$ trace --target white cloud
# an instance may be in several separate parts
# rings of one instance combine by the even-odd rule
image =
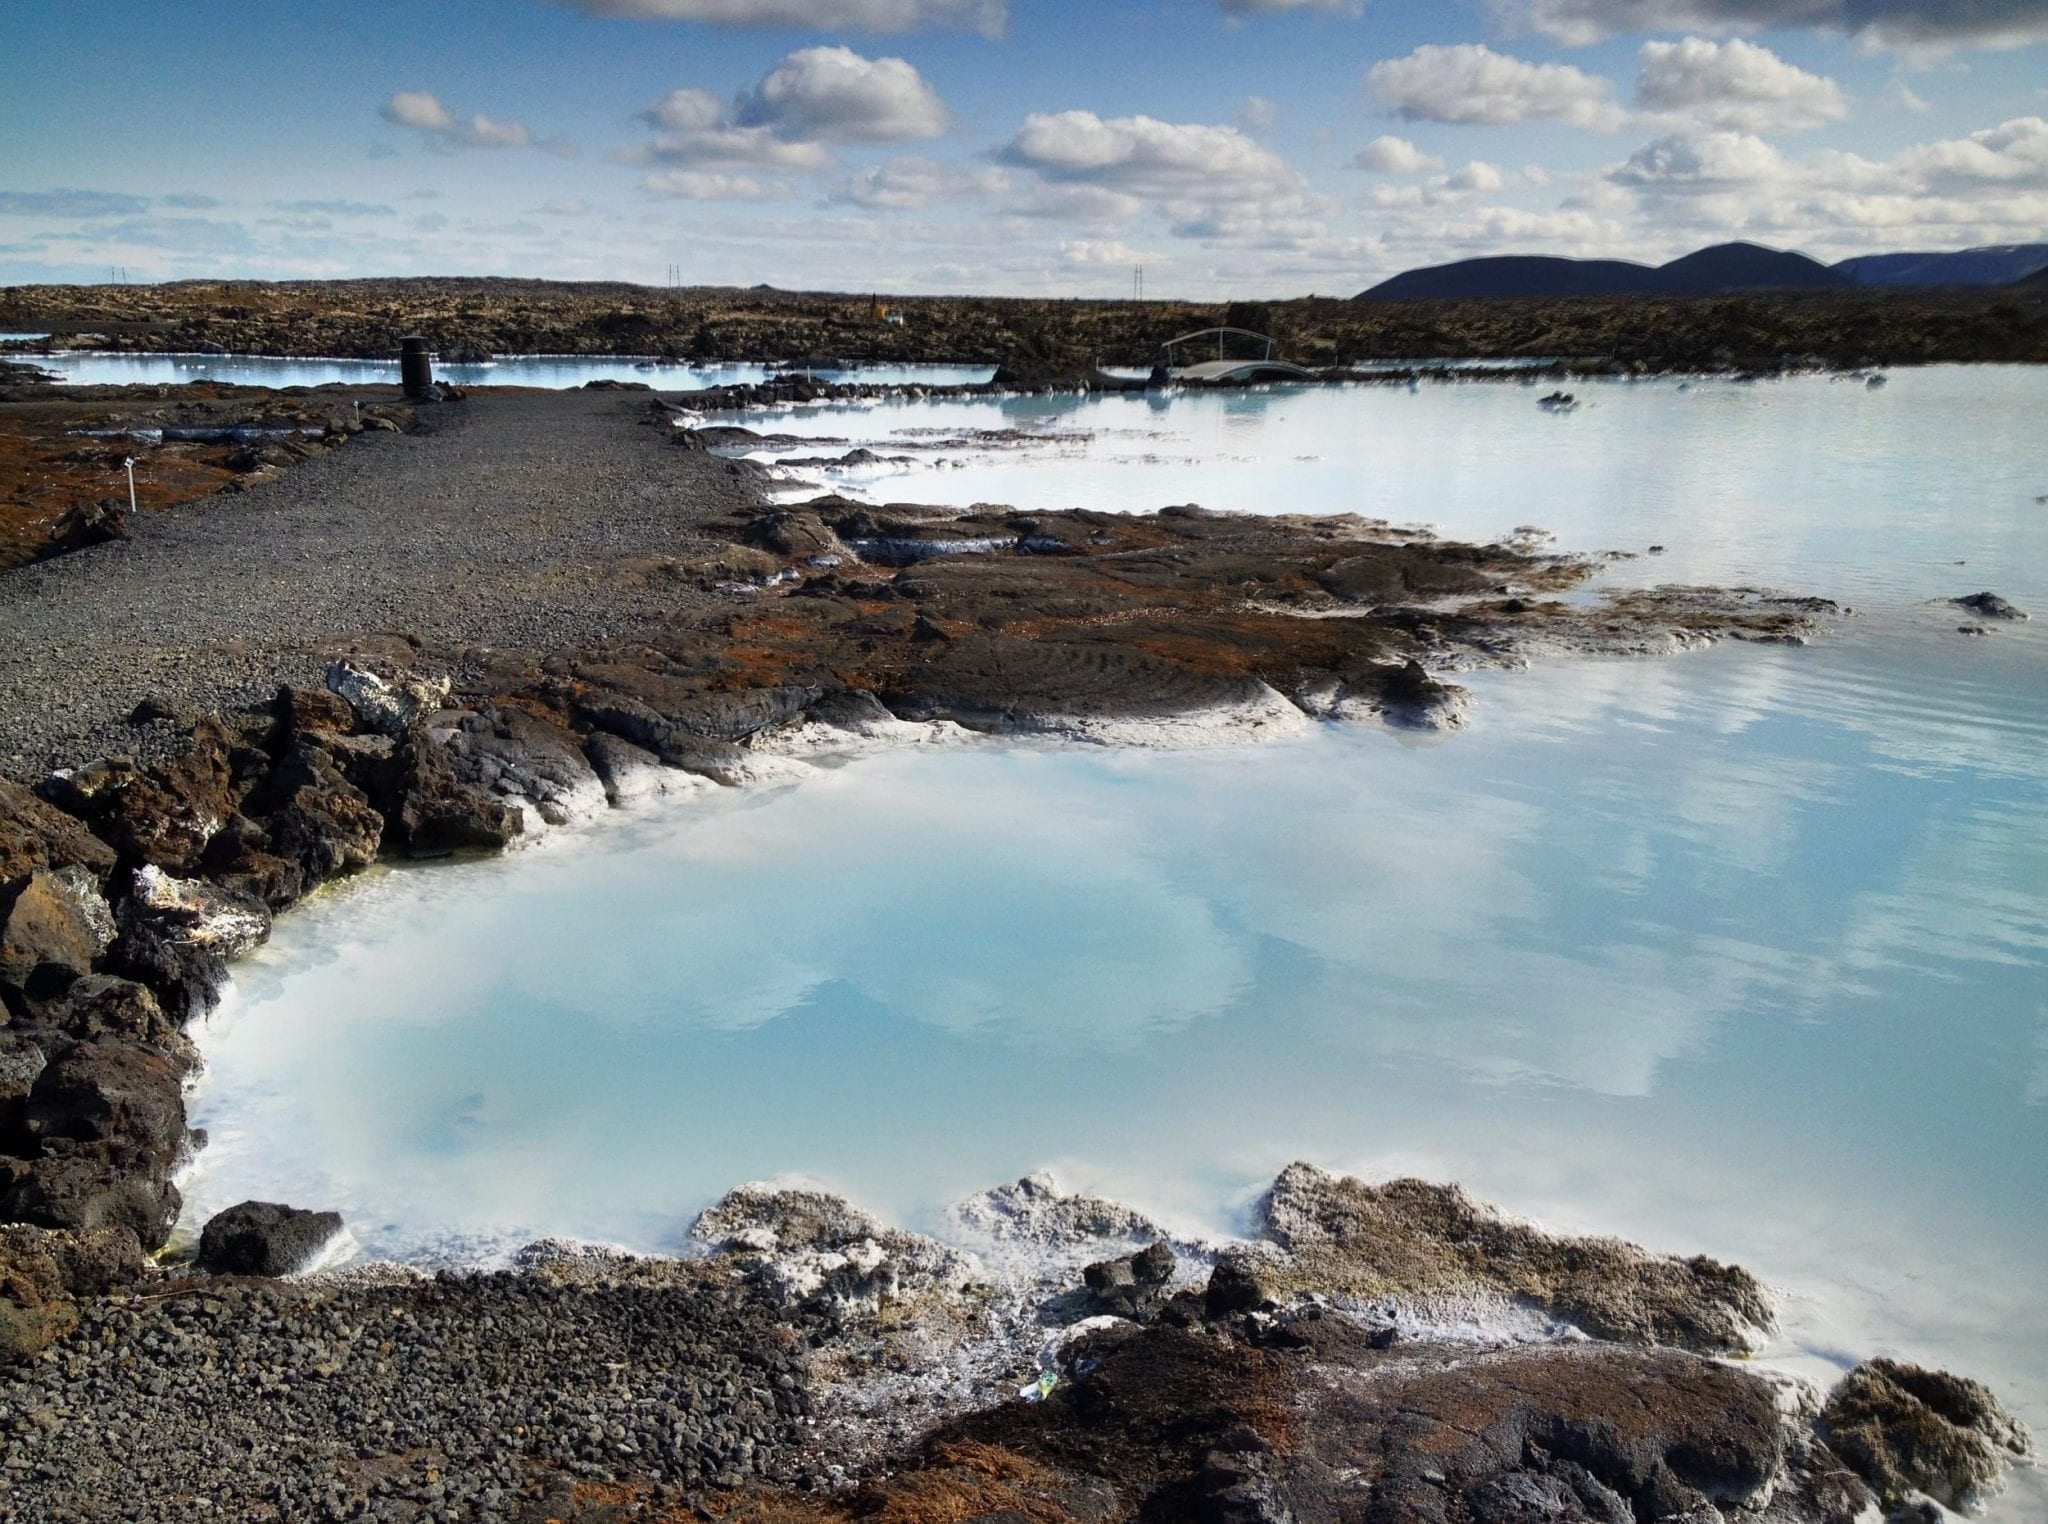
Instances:
[[[1871,46],[1911,51],[1974,47],[2006,48],[2048,39],[2048,0],[1505,0],[1507,9],[1537,31],[1569,44],[1585,45],[1620,33],[1690,30],[1732,31],[1810,28],[1851,36]]]
[[[381,110],[386,121],[419,132],[437,142],[465,147],[498,148],[541,146],[564,152],[574,152],[565,144],[537,144],[525,123],[515,120],[497,120],[477,112],[465,120],[454,116],[433,93],[424,91],[403,91],[395,93]]]
[[[1723,44],[1693,36],[1676,42],[1651,41],[1643,44],[1635,104],[1642,111],[1687,118],[1705,127],[1752,132],[1811,128],[1845,117],[1849,106],[1834,81],[1798,68],[1764,47],[1733,38]]]
[[[788,198],[792,193],[787,185],[766,181],[750,176],[682,169],[671,169],[650,174],[641,181],[642,188],[653,194],[695,201],[762,201]]]
[[[1669,193],[1684,193],[1771,180],[1783,174],[1786,162],[1771,144],[1753,135],[1731,131],[1669,136],[1644,146],[1608,176],[1614,184],[1634,188],[1650,188]]]
[[[691,88],[674,90],[654,103],[641,114],[642,119],[657,127],[673,132],[699,131],[717,127],[725,118],[724,102],[711,91]]]
[[[767,168],[789,171],[808,171],[829,168],[837,161],[828,147],[816,142],[785,142],[767,128],[718,127],[709,129],[661,134],[646,144],[627,149],[616,156],[620,162],[639,164],[658,163],[710,169]]]
[[[1473,160],[1446,178],[1445,185],[1447,189],[1461,193],[1493,193],[1506,187],[1506,176],[1497,166],[1483,161]]]
[[[1270,201],[1300,193],[1300,179],[1279,155],[1230,126],[1168,123],[1145,116],[1104,119],[1092,112],[1075,110],[1053,114],[1033,114],[999,155],[1003,161],[1032,171],[1051,183],[1090,186],[1153,200],[1208,203]]]
[[[1406,57],[1381,61],[1366,73],[1368,88],[1408,120],[1497,125],[1536,120],[1556,120],[1607,131],[1619,127],[1626,118],[1613,101],[1610,82],[1569,65],[1538,64],[1501,54],[1481,44],[1423,45]]]
[[[818,31],[858,31],[898,33],[931,28],[971,29],[992,37],[1001,34],[1006,20],[1006,0],[554,0],[594,16],[655,21],[699,22],[728,27],[795,28]]]
[[[911,64],[900,58],[868,59],[844,46],[802,49],[787,56],[738,102],[733,121],[740,127],[767,127],[789,140],[882,143],[939,137],[948,130],[952,118],[944,102]]]
[[[908,210],[922,208],[934,202],[997,194],[1007,188],[1009,178],[994,168],[969,168],[915,156],[895,158],[856,172],[836,194],[834,198],[872,209]]]
[[[1440,169],[1444,166],[1441,158],[1424,153],[1410,140],[1398,136],[1384,135],[1367,144],[1354,156],[1355,167],[1376,173],[1395,174],[1413,174]]]

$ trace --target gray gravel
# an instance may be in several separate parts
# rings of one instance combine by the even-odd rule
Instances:
[[[81,1330],[25,1367],[0,1374],[0,1521],[310,1520],[535,1520],[548,1516],[532,1495],[567,1481],[643,1479],[674,1489],[796,1473],[809,1399],[798,1335],[735,1282],[713,1268],[647,1263],[612,1274],[497,1274],[383,1285],[325,1278],[300,1284],[194,1280],[182,1294],[87,1305]]]
[[[477,394],[431,411],[426,428],[412,435],[369,433],[250,492],[212,496],[166,514],[143,514],[131,539],[0,574],[0,770],[22,779],[135,745],[123,719],[145,693],[203,709],[267,698],[280,680],[317,681],[326,653],[359,637],[404,634],[435,648],[480,645],[555,649],[634,630],[658,615],[706,598],[687,580],[647,574],[649,558],[701,555],[711,549],[696,526],[755,497],[750,477],[717,457],[670,448],[663,430],[638,423],[648,393]]]

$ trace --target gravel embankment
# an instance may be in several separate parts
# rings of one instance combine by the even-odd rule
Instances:
[[[0,1520],[72,1521],[309,1520],[540,1520],[534,1496],[580,1479],[649,1474],[692,1488],[789,1473],[810,1407],[798,1334],[732,1279],[712,1267],[658,1263],[621,1273],[501,1274],[379,1284],[352,1277],[291,1283],[192,1282],[181,1294],[90,1304],[80,1330],[38,1360],[0,1375]]]
[[[627,631],[707,596],[649,563],[709,551],[696,526],[754,497],[748,479],[719,458],[670,448],[664,431],[639,424],[647,393],[482,394],[435,410],[420,433],[366,435],[260,489],[206,499],[166,515],[144,515],[130,539],[0,574],[0,770],[21,779],[133,746],[123,717],[146,694],[201,708],[257,701],[283,680],[318,683],[324,652],[358,637],[404,634],[438,648],[483,645],[556,649]]]

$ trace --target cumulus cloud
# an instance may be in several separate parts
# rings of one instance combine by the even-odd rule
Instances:
[[[1586,45],[1616,34],[1637,31],[1815,29],[1851,36],[1871,46],[1907,50],[1940,50],[1961,47],[2013,48],[2048,38],[2048,0],[1507,0],[1510,9],[1537,31],[1569,44]]]
[[[1644,112],[1686,117],[1706,127],[1750,132],[1812,128],[1845,117],[1849,106],[1836,83],[1790,64],[1765,47],[1734,39],[1722,44],[1694,36],[1675,42],[1654,41],[1643,44],[1635,105]]]
[[[1299,179],[1283,159],[1233,126],[1169,123],[1144,116],[1105,119],[1090,111],[1076,110],[1052,114],[1033,114],[998,156],[1003,162],[1032,171],[1050,183],[1090,186],[1157,201],[1229,202],[1268,201],[1299,192]]]
[[[695,201],[763,201],[789,198],[791,192],[787,185],[763,180],[753,176],[693,170],[676,169],[656,172],[642,179],[642,188],[655,195]]]
[[[1622,125],[1626,116],[1613,101],[1610,82],[1569,65],[1533,63],[1497,52],[1481,44],[1423,45],[1406,57],[1377,62],[1365,75],[1369,89],[1406,119],[1467,124],[1505,125],[1534,120],[1556,120],[1609,131]]]
[[[1441,169],[1444,163],[1441,158],[1424,153],[1410,139],[1384,134],[1361,148],[1354,157],[1354,166],[1374,173],[1397,174],[1415,174]]]
[[[1646,146],[1607,173],[1606,182],[1656,223],[1671,228],[1703,229],[1852,252],[1890,245],[1969,245],[2031,240],[2048,221],[2048,120],[2026,116],[1962,137],[1915,145],[1882,160],[1831,150],[1794,160],[1754,135],[1728,132],[1673,135]]]
[[[37,192],[0,191],[0,215],[86,219],[116,216],[134,216],[146,211],[151,203],[145,198],[121,193],[76,189],[57,189]]]
[[[532,147],[533,137],[525,123],[515,120],[499,120],[477,113],[465,120],[455,117],[431,91],[402,91],[394,94],[381,110],[386,121],[420,133],[436,141],[457,146],[484,148]]]
[[[898,33],[931,28],[971,29],[989,36],[1001,35],[1006,20],[1006,0],[554,0],[594,16],[655,21],[702,22],[726,27],[793,28],[817,31],[858,31]]]
[[[714,93],[699,89],[676,89],[652,103],[639,116],[659,131],[651,140],[613,153],[617,161],[713,172],[749,168],[801,173],[826,169],[838,162],[831,145],[842,143],[885,143],[940,136],[950,125],[950,111],[913,66],[898,58],[868,59],[845,47],[818,47],[790,53],[728,109]],[[677,180],[677,186],[716,185],[716,181]]]
[[[884,210],[920,209],[935,202],[998,194],[1006,188],[1009,180],[1000,170],[953,165],[921,157],[900,157],[858,171],[836,192],[835,199],[871,209]]]
[[[911,64],[900,58],[868,59],[844,46],[807,48],[788,55],[739,101],[733,116],[738,127],[766,127],[791,140],[880,143],[935,138],[947,132],[952,118],[944,102]]]

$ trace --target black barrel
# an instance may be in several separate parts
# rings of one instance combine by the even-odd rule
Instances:
[[[430,355],[425,337],[415,336],[401,337],[401,377],[404,394],[408,400],[418,401],[427,399],[431,395],[433,384]]]

